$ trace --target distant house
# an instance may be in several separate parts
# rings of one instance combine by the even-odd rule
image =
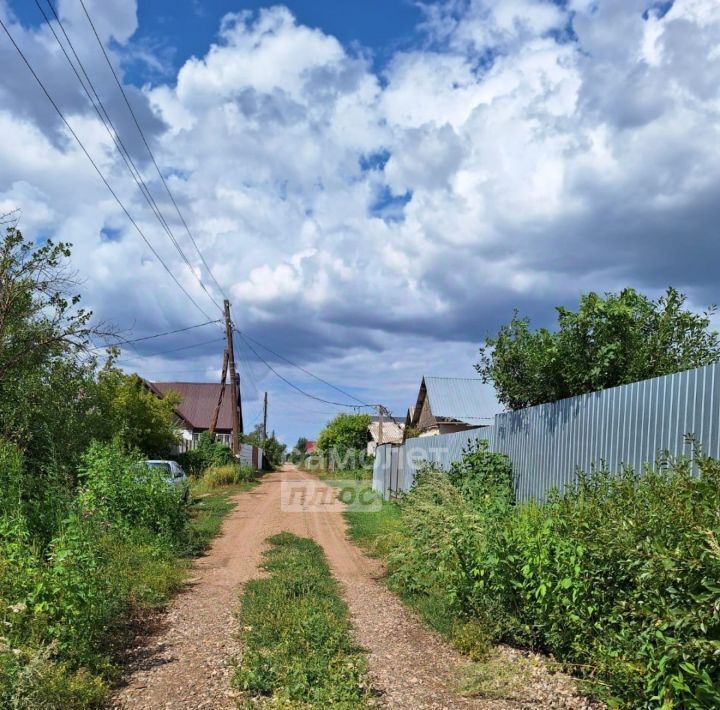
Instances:
[[[400,444],[403,442],[405,423],[396,421],[387,416],[383,416],[382,435],[382,443],[380,440],[380,417],[376,415],[372,417],[372,421],[368,427],[368,433],[369,437],[367,447],[367,454],[373,457],[379,443],[387,444],[389,443]]]
[[[209,430],[216,407],[221,385],[214,383],[167,382],[150,382],[145,380],[146,386],[159,397],[163,397],[170,391],[176,392],[182,397],[182,401],[175,411],[182,440],[178,448],[180,453],[195,448],[201,433]],[[215,432],[217,440],[229,446],[231,442],[232,422],[231,399],[231,385],[226,383]],[[238,395],[238,412],[240,431],[243,432],[242,411]]]
[[[316,442],[314,441],[306,441],[305,446],[305,453],[308,454],[314,453],[316,449]]]
[[[423,377],[415,406],[409,409],[406,421],[406,429],[413,429],[420,436],[428,436],[451,433],[493,425],[493,420],[485,410],[487,399],[482,380],[476,379],[432,377]]]

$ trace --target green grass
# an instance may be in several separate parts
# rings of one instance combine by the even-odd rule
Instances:
[[[369,690],[366,679],[366,664],[364,652],[352,640],[347,606],[341,597],[340,586],[332,576],[322,549],[312,541],[286,532],[268,539],[271,548],[266,552],[264,568],[270,575],[246,584],[239,614],[243,652],[235,674],[234,685],[243,691],[245,703],[269,704],[277,707],[360,708],[365,706]]]
[[[355,511],[349,510],[344,513],[345,517],[349,524],[348,531],[349,537],[367,552],[370,556],[384,558],[393,550],[401,530],[401,512],[399,507],[395,502],[381,501],[381,509],[372,512],[363,510]]]
[[[314,473],[316,475],[322,480],[331,483],[334,481],[372,481],[373,472],[372,469],[364,469],[358,469],[343,471],[317,471],[309,470],[310,473]]]
[[[475,660],[484,659],[489,649],[489,641],[486,632],[475,620],[460,618],[448,608],[441,595],[414,595],[395,585],[390,585],[391,590],[396,594],[432,628],[462,652]],[[401,507],[394,501],[381,501],[381,508],[373,512],[345,510],[344,515],[348,523],[348,536],[355,542],[370,556],[386,560],[399,549],[407,532],[403,531]]]
[[[253,483],[260,474],[256,474],[252,467],[244,465],[230,464],[209,467],[200,477],[194,479],[192,487],[193,492],[197,494],[210,492],[214,492],[221,488],[223,492],[228,492],[228,489],[237,486],[241,486],[237,491],[248,490],[244,486],[248,483]]]

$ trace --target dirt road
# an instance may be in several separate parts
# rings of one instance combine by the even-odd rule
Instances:
[[[266,476],[258,487],[236,497],[237,506],[226,519],[222,531],[208,555],[197,561],[188,588],[171,602],[158,630],[132,651],[123,686],[110,698],[110,708],[234,708],[234,694],[230,687],[232,660],[239,650],[236,642],[238,595],[244,582],[256,576],[266,538],[283,530],[314,538],[325,550],[334,573],[343,585],[358,641],[368,650],[370,674],[378,705],[396,708],[443,708],[472,707],[497,709],[527,707],[578,708],[586,706],[582,699],[571,697],[567,682],[553,680],[554,676],[540,677],[516,700],[482,700],[459,697],[453,690],[456,670],[467,662],[416,619],[378,580],[381,572],[379,563],[364,556],[345,536],[345,519],[332,503],[333,494],[321,486],[323,505],[305,506],[296,511],[283,510],[280,491],[291,483],[293,488],[316,487],[315,478],[288,465],[283,470]]]

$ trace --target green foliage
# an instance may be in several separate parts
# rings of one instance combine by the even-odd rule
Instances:
[[[333,467],[341,470],[354,468],[357,464],[356,456],[365,452],[368,439],[368,428],[372,420],[369,414],[354,414],[340,413],[320,432],[317,442],[317,449],[332,459],[334,463]]]
[[[348,536],[372,556],[385,557],[402,541],[402,531],[400,507],[394,502],[385,501],[381,500],[379,509],[375,511],[364,510],[360,511],[344,510],[344,516],[348,522]]]
[[[94,435],[86,420],[95,403],[92,397],[94,364],[91,358],[83,358],[83,352],[95,331],[89,324],[91,314],[78,307],[79,297],[68,292],[76,286],[70,273],[64,267],[64,260],[69,254],[69,245],[47,241],[41,247],[25,241],[18,230],[9,228],[0,242],[0,438],[15,444],[24,452],[26,465],[34,468],[37,486],[43,486],[37,478],[41,468],[51,466],[56,470],[70,467]]]
[[[290,454],[290,460],[294,463],[299,465],[303,464],[307,455],[307,445],[309,440],[305,437],[300,436],[298,439]]]
[[[80,491],[67,501],[65,514],[42,551],[29,524],[37,513],[37,500],[24,501],[22,486],[22,457],[6,443],[0,443],[0,461],[11,494],[4,499],[0,516],[0,615],[5,621],[3,637],[6,648],[0,647],[0,695],[15,707],[60,707],[49,700],[53,698],[66,707],[84,707],[99,704],[111,664],[106,651],[107,640],[123,616],[145,605],[160,603],[180,582],[184,572],[172,548],[184,537],[185,517],[177,493],[153,471],[134,466],[135,460],[123,452],[121,445],[92,445],[84,458]]]
[[[190,508],[191,521],[187,544],[186,555],[198,555],[205,551],[221,530],[223,518],[236,506],[227,492],[223,491],[212,494],[205,494],[193,499]],[[243,484],[246,489],[250,489],[250,484]]]
[[[498,494],[477,496],[476,487],[465,487],[462,480],[427,469],[401,504],[402,534],[390,559],[390,584],[464,650],[479,653],[489,642],[501,640],[545,650],[587,676],[608,702],[636,708],[708,708],[720,706],[720,550],[720,462],[698,456],[699,476],[692,476],[690,463],[682,459],[638,475],[627,469],[614,476],[604,470],[583,477],[562,495],[555,494],[544,504],[511,505],[507,501],[507,483],[500,477]],[[469,466],[476,452],[468,452],[464,466]]]
[[[220,442],[216,441],[214,437],[207,432],[203,432],[199,435],[196,448],[188,451],[177,457],[179,461],[191,475],[200,476],[209,468],[215,466],[223,466],[235,463],[235,459],[230,448]]]
[[[109,648],[126,619],[164,601],[182,582],[186,565],[177,555],[192,548],[199,536],[207,543],[208,529],[197,535],[178,493],[155,471],[137,465],[140,453],[131,453],[136,446],[146,454],[161,454],[174,439],[172,423],[173,397],[160,401],[145,391],[138,379],[120,373],[109,364],[98,374],[95,360],[86,354],[90,334],[102,335],[89,326],[90,315],[78,307],[78,297],[66,295],[73,282],[62,266],[69,247],[48,243],[36,248],[14,229],[0,243],[0,623],[0,708],[83,708],[100,706],[114,668]]]
[[[220,466],[213,466],[206,470],[199,483],[204,489],[211,490],[225,486],[231,486],[243,483],[248,483],[255,480],[255,473],[250,466],[234,464],[228,464]]]
[[[269,538],[270,547],[264,567],[270,576],[249,582],[245,587],[240,615],[243,652],[235,677],[235,685],[251,697],[270,696],[279,705],[286,706],[355,708],[364,706],[368,692],[365,680],[366,665],[363,653],[352,641],[347,607],[342,599],[339,585],[332,577],[322,550],[314,541],[285,533]]]
[[[113,367],[110,360],[107,365],[99,372],[96,385],[98,408],[96,422],[97,438],[107,441],[114,439],[121,441],[127,450],[136,450],[141,452],[148,458],[167,458],[173,445],[178,442],[174,411],[181,401],[181,397],[177,393],[169,392],[161,399],[147,389],[141,378],[137,374],[128,375]]]
[[[161,469],[143,466],[139,456],[125,453],[124,447],[118,442],[110,444],[93,443],[83,458],[80,470],[81,487],[76,500],[83,516],[130,531],[139,527],[162,536],[170,542],[175,542],[182,536],[186,522],[181,491],[169,484]]]
[[[617,294],[607,293],[604,298],[594,293],[582,295],[577,313],[558,306],[558,328],[554,333],[543,328],[533,331],[527,318],[520,318],[516,312],[509,324],[502,327],[496,336],[487,338],[485,347],[481,349],[481,361],[476,368],[485,381],[494,383],[499,401],[513,410],[710,364],[720,359],[720,343],[717,332],[709,329],[714,307],[699,315],[685,308],[686,297],[670,287],[661,299],[654,301],[628,288]]]
[[[483,440],[469,441],[460,460],[452,463],[447,474],[449,480],[460,492],[465,499],[483,506],[508,506],[515,502],[514,483],[511,463],[506,455],[488,451],[488,441]]]

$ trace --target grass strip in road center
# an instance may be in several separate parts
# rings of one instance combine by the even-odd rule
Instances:
[[[242,651],[233,684],[242,691],[248,704],[266,701],[271,706],[358,708],[364,706],[369,693],[364,652],[352,640],[347,606],[341,596],[340,586],[331,574],[323,550],[314,541],[285,532],[268,539],[270,547],[265,556],[264,570],[270,575],[249,582],[245,587],[240,612]]]

